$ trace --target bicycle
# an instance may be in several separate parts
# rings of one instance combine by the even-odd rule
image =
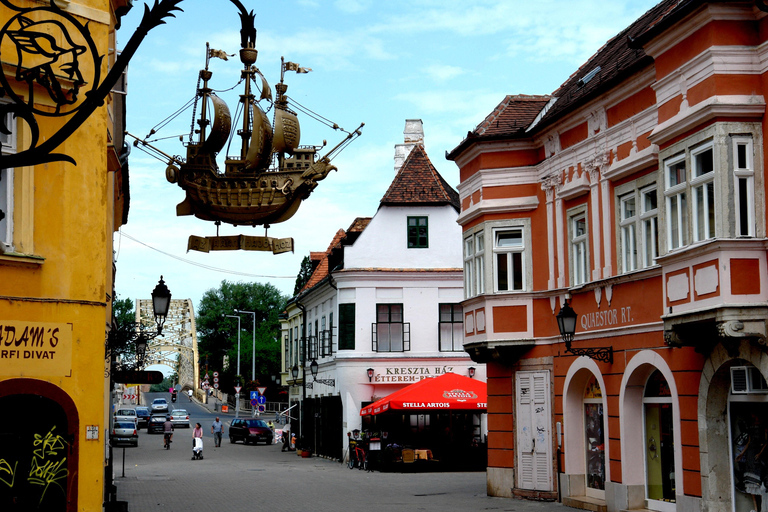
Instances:
[[[348,464],[349,469],[353,469],[357,467],[362,470],[368,470],[368,462],[367,455],[364,449],[355,441],[350,441],[350,448]]]

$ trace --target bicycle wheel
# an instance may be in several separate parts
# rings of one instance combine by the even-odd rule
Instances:
[[[348,465],[349,469],[353,469],[355,465],[355,460],[353,452],[350,452],[349,460],[348,461]]]
[[[367,454],[364,454],[362,462],[362,469],[366,471],[368,470],[368,461]]]

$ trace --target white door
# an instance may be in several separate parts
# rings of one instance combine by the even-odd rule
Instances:
[[[544,491],[552,491],[551,423],[550,410],[549,371],[540,371],[536,372],[516,372],[517,432],[517,488]]]

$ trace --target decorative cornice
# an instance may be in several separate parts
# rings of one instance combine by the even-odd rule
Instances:
[[[658,155],[659,147],[653,143],[652,145],[642,150],[630,155],[626,158],[616,161],[602,173],[602,177],[611,181],[617,180],[650,166],[658,164]]]
[[[695,128],[701,124],[717,117],[734,117],[751,118],[764,116],[766,106],[764,97],[756,95],[728,95],[724,96],[713,96],[693,106],[683,110],[675,116],[660,124],[651,132],[649,139],[655,144],[662,144],[671,139]]]
[[[498,199],[483,199],[477,203],[472,205],[458,216],[457,222],[462,225],[483,215],[497,213],[506,213],[530,211],[535,210],[539,204],[539,199],[535,196],[522,197]]]

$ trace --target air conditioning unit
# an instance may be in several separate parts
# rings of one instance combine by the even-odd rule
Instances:
[[[731,391],[733,394],[768,393],[768,384],[757,368],[753,366],[735,366],[731,368]]]

